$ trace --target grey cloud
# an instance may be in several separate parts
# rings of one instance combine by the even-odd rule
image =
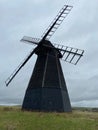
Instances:
[[[84,55],[76,67],[72,65],[61,61],[62,65],[64,74],[67,84],[71,100],[73,105],[84,106],[87,104],[93,106],[93,105],[98,107],[97,87],[98,85],[97,78],[98,80],[98,63],[97,59],[98,51],[98,29],[97,25],[98,21],[97,11],[98,5],[98,0],[90,1],[81,0],[79,1],[73,0],[69,0],[63,1],[65,0],[58,1],[54,0],[52,3],[48,0],[47,1],[43,0],[37,1],[39,0],[32,0],[34,1],[28,0],[23,1],[15,0],[0,0],[0,18],[1,16],[0,25],[0,58],[2,62],[0,64],[0,68],[2,68],[0,71],[0,103],[8,102],[9,103],[17,104],[17,103],[21,104],[23,99],[24,94],[33,68],[36,60],[36,56],[33,57],[15,78],[11,84],[9,88],[6,88],[4,84],[5,79],[9,76],[18,65],[33,47],[34,46],[24,44],[19,41],[24,35],[35,37],[40,37],[44,31],[48,26],[63,5],[64,4],[70,4],[74,6],[72,10],[61,26],[54,35],[51,40],[54,42],[78,48],[86,50],[85,51]]]

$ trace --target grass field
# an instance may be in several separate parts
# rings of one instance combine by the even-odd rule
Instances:
[[[73,112],[71,113],[53,113],[35,112],[29,112],[21,111],[20,107],[0,107],[0,130],[98,130],[98,112],[91,112],[79,110],[73,110]]]

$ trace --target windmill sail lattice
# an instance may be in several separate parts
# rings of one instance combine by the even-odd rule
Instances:
[[[71,47],[58,44],[54,44],[53,43],[54,47],[51,47],[45,44],[43,44],[43,46],[51,48],[54,48],[55,46],[55,49],[60,51],[62,55],[62,60],[64,60],[64,61],[74,64],[75,66],[83,55],[84,51],[84,50],[79,49]],[[20,40],[23,42],[30,43],[28,44],[38,45],[39,41],[41,41],[41,39],[37,38],[27,37],[29,36],[25,36]]]
[[[30,52],[28,56],[27,54],[27,56],[19,65],[13,72],[7,79],[5,82],[6,86],[10,85],[9,84],[20,70],[27,62],[34,53],[35,50],[34,50]]]
[[[49,26],[45,31],[42,36],[42,39],[48,39],[49,41],[50,38],[55,32],[63,21],[69,13],[71,11],[72,7],[73,6],[66,5],[65,4],[61,10],[60,10],[58,14]]]
[[[49,38],[53,35],[60,25],[66,16],[68,15],[72,8],[72,6],[66,5],[65,4],[53,21],[46,30],[43,34],[41,39],[37,38],[27,37],[29,36],[25,36],[20,40],[23,42],[29,43],[30,44],[35,45],[35,47],[23,61],[8,78],[5,82],[7,87],[9,84],[13,79],[16,75],[27,62],[31,57],[34,54],[38,55],[37,56],[37,58],[34,69],[29,82],[25,95],[22,106],[22,109],[28,110],[47,111],[52,111],[67,112],[71,112],[71,106],[68,93],[66,84],[61,66],[60,62],[60,58],[61,59],[65,61],[76,65],[82,56],[83,56],[84,50],[82,50],[75,48],[61,45],[57,44],[52,44],[49,40]]]
[[[62,56],[62,60],[64,60],[64,61],[74,64],[75,66],[83,55],[84,51],[84,50],[79,49],[75,48],[62,45],[58,44],[53,44],[55,47],[56,48],[61,52]]]
[[[25,42],[30,44],[34,43],[32,44],[38,45],[38,43],[42,40],[38,38],[27,37],[29,36],[25,36],[19,41]]]

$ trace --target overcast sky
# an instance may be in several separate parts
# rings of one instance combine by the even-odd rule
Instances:
[[[67,46],[69,46],[85,50],[84,55],[76,66],[62,61],[61,62],[70,98],[72,106],[79,106],[98,107],[98,49],[98,0],[58,0],[60,1],[54,0],[15,0],[0,0],[0,60],[1,58],[0,67],[0,104],[22,104],[23,98],[34,66],[36,59],[36,55],[33,56],[28,62],[21,70],[8,87],[6,87],[4,82],[13,71],[20,63],[26,56],[33,47],[32,45],[27,44],[20,42],[21,39],[24,35],[34,37],[41,38],[41,36],[45,30],[52,21],[59,11],[63,6],[65,4],[73,5],[73,8],[62,24],[56,32],[51,38],[51,42]]]

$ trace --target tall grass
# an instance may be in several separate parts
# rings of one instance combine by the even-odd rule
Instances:
[[[52,113],[36,112],[32,112],[20,111],[22,110],[18,107],[0,107],[0,130],[98,130],[98,113],[96,112],[91,112],[75,110],[71,113]]]

